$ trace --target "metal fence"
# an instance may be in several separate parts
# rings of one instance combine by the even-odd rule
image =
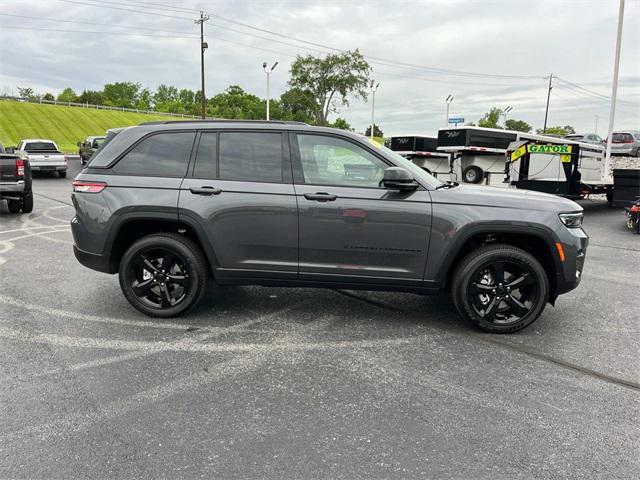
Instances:
[[[91,104],[74,102],[65,102],[54,100],[33,99],[6,95],[0,95],[0,100],[12,100],[22,102],[57,105],[82,108],[88,109],[117,111],[128,112],[176,117],[187,118],[202,118],[194,115],[189,115],[180,113],[162,112],[151,110],[133,109],[131,108]]]

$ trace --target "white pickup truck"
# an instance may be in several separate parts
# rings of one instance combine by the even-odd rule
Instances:
[[[50,140],[42,139],[26,139],[21,141],[15,149],[16,153],[24,152],[31,166],[31,170],[36,172],[40,171],[55,172],[62,178],[66,177],[67,169],[67,161],[66,157],[59,149],[56,143]]]

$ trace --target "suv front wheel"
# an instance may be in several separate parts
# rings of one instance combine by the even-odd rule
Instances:
[[[518,248],[502,244],[492,244],[480,248],[472,252],[461,261],[453,277],[452,288],[453,302],[461,316],[474,326],[488,332],[497,333],[511,333],[525,328],[538,318],[547,303],[549,292],[549,282],[544,268],[531,254]]]
[[[208,264],[200,248],[193,241],[179,234],[164,233],[150,235],[135,242],[125,253],[121,260],[119,268],[119,277],[121,289],[131,305],[146,315],[164,318],[178,316],[199,302],[206,292],[209,274]]]

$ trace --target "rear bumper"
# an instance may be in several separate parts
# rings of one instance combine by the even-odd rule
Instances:
[[[67,166],[66,164],[61,164],[63,165],[57,164],[50,165],[42,164],[31,164],[31,170],[34,171],[66,171],[68,167]]]
[[[25,188],[25,184],[24,180],[21,180],[13,182],[0,182],[0,195],[6,193],[22,193]]]
[[[91,269],[106,273],[112,273],[110,270],[109,259],[103,255],[86,252],[80,249],[74,245],[73,248],[74,254],[77,260],[83,265]]]

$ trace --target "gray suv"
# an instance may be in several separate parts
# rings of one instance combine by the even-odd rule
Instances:
[[[210,279],[221,285],[253,285],[403,291],[426,294],[450,290],[457,310],[471,324],[486,331],[502,333],[518,331],[533,322],[550,302],[579,285],[589,238],[582,229],[582,208],[572,201],[542,193],[444,183],[383,146],[354,133],[291,122],[227,121],[168,121],[125,128],[109,138],[74,181],[72,198],[77,213],[71,222],[76,258],[84,265],[102,272],[118,273],[122,291],[133,307],[150,316],[169,317],[181,314],[204,298]]]

